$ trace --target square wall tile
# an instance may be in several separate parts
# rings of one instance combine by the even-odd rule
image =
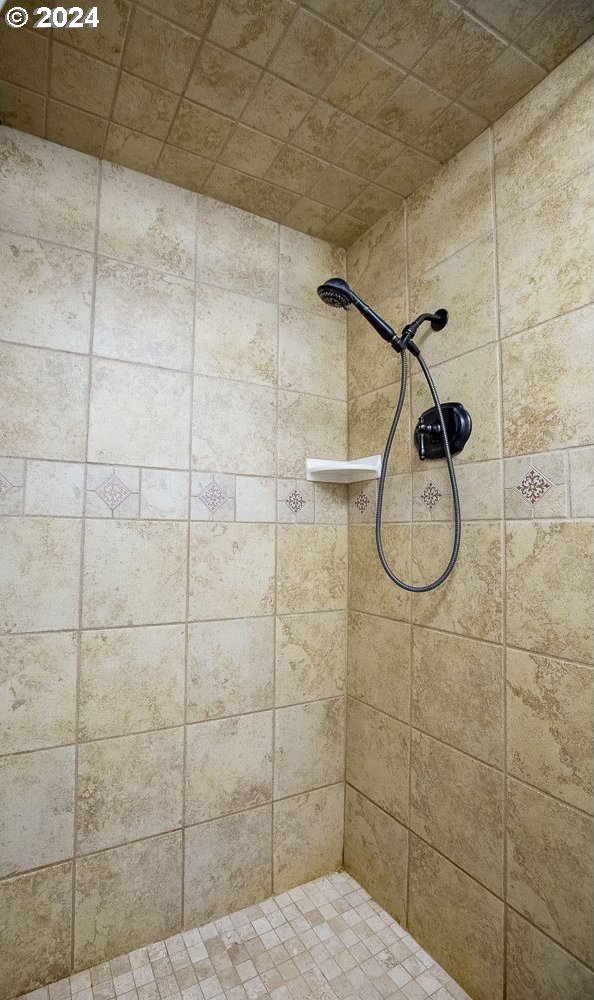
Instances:
[[[279,616],[276,623],[276,665],[275,682],[276,706],[323,698],[337,697],[344,694],[346,685],[346,614],[342,612],[329,612]]]
[[[82,353],[88,351],[90,334],[93,259],[90,254],[28,238],[4,233],[0,238],[0,262],[2,277],[2,297],[0,301],[0,318],[4,340]]]
[[[283,525],[278,527],[277,540],[277,609],[280,614],[326,610],[342,610],[346,605],[347,569],[347,530],[345,525]]]
[[[344,699],[340,698],[277,709],[275,715],[275,797],[284,797],[343,780],[344,754],[345,712]]]
[[[5,997],[17,996],[40,987],[48,981],[60,980],[67,976],[71,967],[72,867],[70,862],[17,877],[2,883],[2,911],[4,915],[4,930],[1,949]]]
[[[183,625],[84,631],[81,636],[81,655],[79,709],[79,739],[90,740],[179,725],[184,721],[185,632]]]
[[[585,667],[509,648],[507,652],[507,697],[508,769],[514,775],[568,803],[589,812],[593,811],[592,793],[591,740],[593,717],[592,707],[594,693],[592,671]]]
[[[279,384],[287,389],[341,399],[346,399],[346,326],[343,320],[319,316],[287,306],[281,306],[279,318]]]
[[[578,450],[569,451],[571,503],[571,513],[573,517],[594,517],[594,448],[586,448]]]
[[[349,615],[348,634],[348,692],[350,696],[366,703],[374,708],[408,722],[410,697],[410,662],[411,628],[410,624],[354,612]]]
[[[279,893],[342,867],[342,856],[344,809],[344,787],[341,783],[280,801],[274,804],[273,842],[274,860],[274,892]]]
[[[384,341],[359,313],[350,309],[347,319],[348,335],[348,373],[349,399],[371,392],[393,382],[398,373],[395,367],[395,355]],[[374,301],[374,309],[399,331],[407,318],[405,281],[394,279],[402,286],[387,298]]]
[[[583,814],[519,782],[508,779],[508,846],[507,897],[510,905],[586,964],[592,963],[592,918],[591,895],[592,873],[592,820]]]
[[[85,515],[89,517],[126,519],[125,518],[139,518],[140,486],[140,469],[131,467],[87,464],[86,473]]]
[[[278,288],[278,227],[276,223],[215,200],[200,195],[198,205],[197,280],[228,289],[233,292],[268,300],[276,300]]]
[[[201,473],[191,472],[191,479],[190,516],[191,520],[206,521],[233,521],[235,517],[235,489],[236,477],[232,475],[226,475],[218,473]]]
[[[349,697],[348,705],[346,751],[346,781],[384,810],[404,824],[408,821],[409,726]]]
[[[409,837],[407,829],[347,784],[345,810],[344,867],[366,886],[371,895],[398,921],[404,922],[406,909],[406,890],[408,859],[408,843]]]
[[[100,257],[97,266],[97,276],[93,349],[95,354],[122,360],[190,371],[192,356],[193,322],[193,284],[185,279],[169,274],[158,274],[153,270]]]
[[[406,276],[405,208],[400,207],[388,214],[369,229],[347,250],[347,264],[348,280],[361,296],[373,306],[396,295],[405,305]]]
[[[412,676],[412,725],[434,737],[494,766],[502,767],[504,755],[504,697],[503,652],[501,647],[460,636],[418,627],[413,628]]]
[[[141,477],[140,516],[144,518],[186,520],[188,516],[190,497],[190,473],[166,470],[142,469]]]
[[[489,134],[485,132],[459,153],[418,191],[412,195],[409,204],[408,224],[410,264],[410,273],[413,277],[435,265],[466,245],[492,229],[492,210],[490,168]]]
[[[185,836],[185,921],[187,926],[193,927],[227,914],[235,909],[252,905],[269,896],[272,889],[271,854],[271,806],[265,806],[187,828]]]
[[[306,457],[317,457],[344,460],[347,452],[347,405],[342,401],[299,393],[281,391],[278,395],[278,475],[289,478],[298,478],[304,475]]]
[[[236,481],[235,516],[237,521],[260,522],[274,522],[276,518],[276,481],[263,477],[255,477],[237,476]]]
[[[316,290],[319,285],[330,277],[345,277],[346,263],[345,251],[326,242],[289,228],[280,226],[280,252],[279,299],[281,304],[320,314],[328,319],[328,307],[318,298]]]
[[[7,631],[39,631],[78,628],[79,620],[80,565],[81,551],[81,522],[73,519],[37,518],[6,518],[0,521],[4,557],[0,581],[3,608],[2,627]]]
[[[168,21],[164,20],[141,8],[133,13],[123,60],[123,68],[145,79],[149,80],[178,94],[182,92],[199,48],[198,39]]]
[[[39,867],[70,858],[73,852],[75,758],[74,746],[69,746],[4,757],[0,760],[2,775],[3,818],[1,823],[2,851],[2,876],[6,877],[28,869]]]
[[[532,993],[536,997],[563,997],[567,1000],[579,1000],[592,994],[594,987],[593,973],[528,922],[511,910],[508,914],[507,951],[507,991],[509,1000],[523,1000]]]
[[[189,428],[191,392],[190,375],[96,358],[93,364],[91,393],[88,455],[89,461],[162,467],[187,468],[189,455]]]
[[[148,176],[111,163],[103,163],[102,170],[98,249],[99,253],[190,279],[194,278],[194,235],[196,196],[191,192]]]
[[[547,655],[592,663],[593,580],[592,553],[592,525],[578,522],[507,521],[507,571],[506,575],[507,639],[510,644]]]
[[[86,523],[83,589],[83,627],[100,628],[108,626],[180,622],[185,618],[185,609],[187,524],[183,523],[118,520],[91,520]]]
[[[192,467],[198,470],[215,469],[239,474],[272,476],[275,472],[276,448],[276,391],[269,387],[196,376],[194,382],[194,402],[192,440]]]
[[[0,640],[0,746],[2,754],[35,750],[54,745],[75,742],[77,646],[77,638],[74,632],[48,634],[3,636]]]
[[[502,774],[464,754],[413,730],[411,750],[411,828],[457,865],[500,897],[503,893],[503,851],[504,837],[503,826],[504,780]]]
[[[349,456],[353,459],[360,458],[376,454],[383,454],[387,437],[392,421],[399,390],[399,386],[391,384],[372,392],[358,396],[350,401],[348,409],[349,421]],[[396,433],[391,458],[391,471],[395,474],[405,474],[410,472],[411,440],[409,417],[405,409]],[[386,378],[393,376],[387,369]]]
[[[198,284],[196,298],[196,347],[194,369],[197,374],[275,385],[276,377],[278,310],[274,303],[210,285]]]
[[[382,615],[387,618],[405,621],[410,619],[410,595],[393,585],[385,573],[378,558],[373,525],[349,525],[349,607],[356,611]],[[383,530],[384,548],[391,565],[398,576],[407,581],[411,579],[410,560],[410,526],[402,524],[385,524]]]
[[[264,804],[272,799],[272,762],[273,728],[272,712],[268,711],[205,722],[190,726],[187,731],[187,756],[185,802],[185,824],[193,824]]]
[[[94,248],[96,207],[98,186],[98,163],[94,158],[14,129],[3,127],[0,133],[3,163],[0,172],[5,193],[0,218],[1,227],[20,234],[92,252]]]
[[[270,617],[233,619],[189,624],[188,634],[187,722],[192,722],[258,711],[272,707],[273,699],[274,652],[274,619]]]
[[[79,461],[85,458],[87,388],[89,364],[87,357],[6,343],[0,346],[0,390],[4,403],[0,424],[0,450],[3,454],[62,460]]]
[[[272,614],[274,606],[275,558],[275,530],[273,525],[253,524],[192,523],[191,527],[189,615],[191,619],[199,621],[223,618],[254,617]]]
[[[181,825],[183,788],[183,729],[178,728],[84,743],[78,748],[77,850],[81,853],[87,853],[161,833]]]
[[[502,618],[502,581],[501,576],[502,534],[499,522],[468,522],[462,535],[459,567],[464,566],[464,573],[454,571],[445,590],[419,594],[413,605],[413,623],[497,642],[501,640]],[[415,585],[425,584],[436,578],[447,564],[451,550],[451,529],[449,525],[416,523],[413,528],[413,569]]]
[[[409,896],[409,920],[410,932],[416,939],[470,995],[479,996],[485,1000],[498,1000],[502,995],[503,973],[503,903],[414,835],[411,839]],[[440,920],[435,919],[436,912],[440,912]]]
[[[102,962],[110,957],[177,933],[181,930],[181,890],[182,856],[181,833],[177,832],[127,845],[77,860],[75,907],[77,916],[75,934],[74,967],[77,971]]]
[[[84,499],[84,477],[85,469],[83,463],[73,463],[51,462],[30,460],[27,464],[27,485],[24,509],[24,514],[81,517],[83,513]]]

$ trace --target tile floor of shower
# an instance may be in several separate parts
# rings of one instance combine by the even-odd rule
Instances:
[[[24,995],[27,1000],[197,1000],[257,1000],[266,996],[279,1000],[315,998],[319,1000],[426,1000],[467,1000],[471,999],[396,921],[390,917],[348,873],[342,871],[327,875],[224,917],[131,952]]]

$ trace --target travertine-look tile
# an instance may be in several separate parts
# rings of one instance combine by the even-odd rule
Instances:
[[[408,833],[407,829],[347,784],[345,808],[345,827],[344,862],[345,868],[366,885],[373,896],[397,920],[403,920],[406,908],[406,888],[408,857]]]
[[[122,360],[187,370],[191,367],[193,315],[193,286],[186,280],[139,267],[103,258],[98,258],[93,347],[94,353]],[[122,324],[122,316],[127,318]]]
[[[583,814],[510,778],[508,784],[508,843],[507,898],[511,905],[584,962],[592,964],[592,918],[591,895],[592,873],[592,821]]]
[[[197,470],[218,469],[223,472],[274,476],[276,455],[276,391],[270,387],[199,376],[194,377],[194,392],[192,438],[192,467]]]
[[[6,343],[0,346],[0,390],[4,402],[0,424],[0,451],[4,454],[63,460],[79,461],[85,459],[86,403],[89,361],[86,357]]]
[[[345,714],[344,699],[340,698],[277,709],[275,716],[275,761],[274,784],[275,797],[284,797],[340,781],[343,777]]]
[[[52,46],[52,55],[49,88],[51,97],[77,107],[85,111],[105,118],[109,116],[118,77],[118,73],[116,68],[62,44],[56,38],[56,44]]]
[[[276,481],[263,477],[255,477],[237,476],[236,481],[236,508],[235,512],[237,521],[260,522],[274,522],[276,518]]]
[[[342,32],[334,28],[305,10],[299,10],[284,35],[271,63],[271,69],[295,85],[315,94],[319,93],[333,77],[352,45],[351,39]]]
[[[231,117],[239,117],[260,75],[260,70],[249,62],[207,42],[202,45],[197,63],[188,83],[186,94],[188,98]]]
[[[206,284],[198,284],[196,299],[196,349],[194,367],[197,374],[275,385],[276,380],[277,307],[273,303]]]
[[[294,11],[294,5],[288,0],[283,0],[274,4],[262,3],[248,6],[238,5],[229,0],[222,0],[216,7],[214,16],[208,35],[213,41],[259,65],[264,65],[280,38]]]
[[[76,705],[76,668],[77,648],[75,632],[50,634],[4,636],[0,641],[0,681],[1,753],[12,753],[35,750],[54,745],[74,742]]]
[[[34,136],[8,128],[2,128],[0,134],[4,162],[0,171],[5,192],[0,220],[2,227],[25,235],[68,245],[93,252],[98,178],[98,162],[89,156],[47,142]]]
[[[140,469],[131,467],[107,465],[87,464],[86,475],[85,515],[89,517],[125,519],[139,517],[140,485]]]
[[[83,513],[84,499],[84,465],[80,463],[69,463],[38,461],[30,460],[27,464],[27,485],[24,508],[25,514],[80,517]]]
[[[87,520],[85,535],[85,561],[83,581],[83,626],[101,628],[107,626],[180,622],[185,616],[185,591],[187,527],[185,523],[123,520]]]
[[[503,970],[503,903],[415,836],[411,839],[409,898],[409,918],[410,932],[470,995],[480,997],[484,1000],[499,1000],[502,994]],[[441,919],[434,919],[437,911]]]
[[[342,399],[346,399],[346,329],[342,319],[336,320],[329,311],[328,317],[316,316],[304,311],[281,305],[279,316],[279,384],[287,389]]]
[[[187,701],[188,723],[258,711],[272,707],[274,662],[274,618],[234,619],[195,623],[188,627],[188,660]]]
[[[451,103],[439,117],[435,123],[418,142],[424,152],[444,162],[466,146],[473,139],[486,129],[488,120],[457,103]]]
[[[348,649],[348,693],[353,697],[404,721],[408,721],[410,689],[410,624],[353,612],[349,616]]]
[[[253,905],[271,893],[270,853],[271,849],[271,806],[265,806],[188,828],[185,837],[185,923],[191,927],[227,914],[235,908]]]
[[[348,250],[347,263],[348,279],[355,291],[371,305],[379,310],[379,304],[395,295],[400,297],[396,300],[404,304],[404,298],[406,274],[405,253],[405,213],[402,207],[390,213],[362,235]],[[393,315],[386,315],[387,320],[396,322],[398,314],[395,310]]]
[[[4,340],[83,353],[88,350],[90,331],[92,272],[92,257],[85,253],[6,233],[0,238],[0,261],[2,277],[2,297],[0,301],[0,319]]]
[[[276,660],[275,687],[276,705],[292,704],[320,698],[336,697],[344,693],[346,678],[346,615],[342,612],[328,612],[278,616],[276,624]]]
[[[458,564],[443,589],[419,595],[413,604],[413,621],[417,624],[443,629],[492,641],[500,641],[502,624],[502,589],[501,570],[502,548],[501,528],[499,522],[469,522],[464,527]],[[413,528],[413,570],[416,585],[426,584],[437,577],[446,567],[451,553],[452,529],[444,524],[416,523]]]
[[[550,998],[563,996],[564,1000],[581,1000],[591,994],[594,988],[592,972],[511,909],[508,913],[507,936],[507,995],[510,1000],[546,1000]]]
[[[218,164],[213,167],[204,188],[204,193],[222,203],[229,203],[249,213],[252,218],[259,217],[276,221],[287,216],[298,201],[298,195],[279,186]]]
[[[416,339],[428,364],[436,364],[477,348],[497,339],[496,311],[495,304],[493,235],[490,234],[465,247],[413,280],[410,289],[410,311],[413,316],[422,312],[433,312],[438,308],[447,307],[449,314],[448,326],[442,331],[433,331],[428,323],[422,326]],[[438,383],[441,391],[441,377]]]
[[[83,854],[161,833],[181,825],[183,788],[183,731],[181,727],[157,732],[132,735],[81,744],[78,750],[77,819],[77,850]]]
[[[5,517],[0,523],[4,559],[0,582],[3,609],[2,626],[5,631],[40,631],[76,628],[78,623],[81,527],[80,521],[72,519]]]
[[[275,530],[272,525],[255,524],[193,523],[191,527],[189,615],[193,621],[240,617],[255,617],[272,614],[274,605],[275,546],[274,541]]]
[[[279,893],[289,889],[307,879],[311,879],[341,867],[342,861],[344,806],[344,785],[338,784],[279,801],[274,807],[273,843],[274,847],[274,892]]]
[[[314,496],[315,500],[315,523],[327,523],[348,524],[348,487],[344,484],[317,482],[315,486]]]
[[[127,44],[123,61],[123,68],[139,76],[152,81],[177,93],[181,93],[185,87],[190,69],[198,50],[198,40],[171,23],[143,10],[138,10],[134,13],[132,23],[128,33]]]
[[[393,351],[359,313],[351,309],[348,315],[348,377],[350,398],[377,390],[399,378],[399,364]],[[407,318],[405,288],[401,278],[394,282],[402,286],[388,298],[379,302],[374,302],[373,307],[399,334]],[[376,396],[369,396],[367,401],[374,399],[378,403],[384,399],[384,391]],[[396,398],[396,389],[391,390],[394,406]],[[402,440],[404,448],[403,456],[408,453],[407,444]],[[380,429],[378,425],[374,432],[379,440]],[[353,413],[359,413],[357,406],[353,402]],[[402,448],[398,447],[396,451],[399,456]]]
[[[279,295],[281,304],[292,306],[304,310],[318,313],[327,318],[330,310],[318,297],[316,291],[317,286],[330,277],[343,277],[345,273],[345,252],[324,241],[314,239],[294,230],[280,226],[280,254]]]
[[[500,897],[503,891],[503,805],[504,793],[503,774],[418,732],[413,731],[411,751],[411,828],[459,866]]]
[[[277,611],[281,614],[301,612],[342,610],[346,605],[347,567],[347,525],[283,525],[278,527],[277,540]]]
[[[570,475],[571,511],[572,517],[594,517],[594,447],[569,451]]]
[[[273,713],[268,711],[199,723],[189,727],[187,731],[187,754],[185,800],[185,824],[192,824],[265,804],[272,796]]]
[[[23,514],[23,501],[25,470],[26,464],[24,459],[2,458],[0,462],[0,473],[2,477],[2,494],[0,498],[0,513],[5,514]]]
[[[592,812],[592,788],[591,747],[593,679],[591,669],[512,649],[507,651],[507,691],[508,770],[514,775],[586,811]]]
[[[1,948],[5,997],[12,997],[36,988],[49,981],[61,979],[69,974],[71,965],[72,865],[67,863],[5,881],[2,885],[2,906],[4,925]]]
[[[166,138],[179,101],[176,95],[138,77],[122,72],[118,85],[116,98],[112,114],[113,121],[123,126],[128,126],[143,134],[163,140]]]
[[[562,188],[500,225],[498,229],[498,254],[501,332],[503,336],[526,329],[563,313],[570,302],[573,310],[585,305],[591,300],[592,251],[588,238],[592,228],[592,201],[588,194],[592,189],[592,171],[582,174]]]
[[[426,270],[491,229],[492,223],[489,152],[489,137],[486,132],[475,140],[411,197],[409,204],[409,238],[410,272],[413,277]]]
[[[197,280],[224,287],[234,292],[276,301],[278,284],[278,228],[276,224],[234,207],[200,196],[198,202],[198,259]]]
[[[333,105],[363,121],[370,122],[376,115],[377,109],[404,78],[403,72],[360,43],[352,49],[327,88],[324,95]]]
[[[591,556],[592,526],[586,523],[521,521],[507,523],[507,639],[510,644],[545,654],[592,663],[593,575]]]
[[[2,876],[6,877],[25,870],[46,865],[69,858],[73,851],[75,758],[73,745],[2,757],[0,762],[2,774]]]
[[[190,474],[187,472],[164,470],[143,469],[141,476],[141,493],[140,516],[144,518],[161,519],[186,519],[188,515]]]
[[[161,141],[141,133],[136,132],[112,122],[108,127],[103,153],[104,157],[115,163],[133,170],[153,173],[163,145]]]
[[[122,952],[179,932],[181,925],[181,833],[171,833],[81,858],[77,861],[75,909],[77,915],[74,946],[74,969],[84,969]]]
[[[80,738],[90,740],[182,724],[184,720],[184,627],[180,625],[83,632],[81,638],[79,729]]]
[[[242,115],[242,121],[251,126],[281,140],[288,140],[314,104],[314,99],[303,91],[269,73],[265,73],[258,82]]]
[[[90,406],[88,456],[90,460],[96,462],[181,468],[187,467],[189,450],[189,428],[191,375],[96,358],[93,365]]]
[[[408,777],[409,755],[409,730],[408,726],[350,697],[348,701],[348,711],[346,753],[346,781],[386,811],[405,824],[408,819]]]
[[[349,404],[349,454],[352,459],[383,453],[398,398],[399,386],[395,383],[355,398]],[[410,436],[408,415],[405,408],[397,430],[390,459],[390,470],[392,474],[404,474],[410,471]],[[390,378],[400,377],[391,366],[392,359],[387,356],[386,377]]]
[[[569,514],[569,476],[567,454],[563,452],[550,452],[505,459],[504,466],[504,477],[505,485],[504,502],[505,516],[507,520],[541,518],[563,518]]]
[[[3,121],[6,126],[15,126],[20,130],[40,137],[44,136],[45,107],[46,103],[45,99],[40,95],[16,86],[3,82],[0,94],[0,103]]]
[[[297,478],[303,475],[306,457],[315,457],[344,460],[346,456],[347,446],[347,407],[345,402],[306,394],[281,391],[278,395],[278,474],[287,478]]]
[[[364,35],[365,40],[387,56],[408,67],[412,67],[430,46],[434,40],[442,35],[450,23],[454,20],[456,13],[444,0],[433,0],[429,3],[419,3],[419,0],[409,0],[395,9],[390,2],[383,3]]]
[[[549,69],[553,69],[562,60],[578,45],[592,33],[592,13],[590,7],[581,0],[569,0],[569,2],[560,7],[548,5],[536,19],[519,35],[519,43],[534,58]]]
[[[488,67],[487,71],[478,78],[462,96],[462,100],[475,111],[484,116],[490,121],[496,120],[510,108],[516,105],[521,98],[546,76],[545,72],[522,53],[510,46]]]
[[[183,277],[192,278],[194,271],[194,241],[195,195],[188,191],[107,162],[103,167],[100,205],[98,249],[100,253],[136,264],[148,266]]]
[[[469,16],[462,13],[434,43],[430,49],[415,67],[415,71],[423,78],[432,81],[437,80],[441,91],[451,97],[455,97],[478,77],[486,66],[491,62],[504,50],[505,44],[503,40]]]
[[[349,605],[352,610],[377,614],[402,621],[408,620],[410,612],[410,597],[407,593],[394,585],[385,574],[378,557],[373,527],[369,525],[350,525],[349,530]],[[382,533],[384,549],[393,571],[408,583],[411,579],[410,556],[410,526],[401,524],[384,524]]]
[[[172,184],[180,185],[193,191],[198,191],[202,189],[212,167],[212,161],[188,151],[166,143],[161,151],[155,172],[158,177]]]
[[[260,177],[264,176],[282,147],[282,143],[279,141],[241,124],[237,123],[219,158],[220,163],[245,172],[253,176]]]
[[[77,149],[94,157],[100,157],[108,125],[104,119],[74,107],[49,100],[47,104],[47,113],[46,136],[48,140],[70,148]]]
[[[550,321],[518,336],[503,340],[502,347],[503,419],[504,449],[506,455],[528,454],[563,447],[594,443],[594,418],[590,401],[594,392],[594,350],[591,333],[594,309],[589,307],[577,311],[561,321],[570,325],[573,345],[571,352],[555,352],[555,364],[551,365],[552,354],[558,336],[559,320]]]
[[[504,691],[502,653],[501,647],[458,636],[418,627],[414,627],[413,632],[412,714],[413,725],[435,737],[490,764],[502,767],[504,754],[504,740],[503,719]]]

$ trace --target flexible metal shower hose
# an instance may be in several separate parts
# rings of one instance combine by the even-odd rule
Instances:
[[[454,512],[454,541],[451,555],[447,566],[441,575],[431,583],[418,586],[404,582],[396,576],[389,565],[384,551],[382,539],[382,507],[387,473],[391,449],[406,397],[408,377],[407,350],[402,350],[401,355],[401,383],[398,401],[388,436],[384,453],[378,487],[375,526],[375,535],[378,554],[384,570],[392,581],[406,591],[417,593],[432,591],[442,584],[453,570],[459,552],[461,533],[461,518],[458,488],[440,401],[430,372],[421,354],[416,355],[430,390],[439,417],[444,451],[450,480]]]

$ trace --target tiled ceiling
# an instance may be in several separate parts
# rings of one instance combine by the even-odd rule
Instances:
[[[536,84],[593,31],[591,0],[247,0],[98,0],[100,28],[69,29],[11,29],[1,20],[2,122],[181,185],[345,246],[399,202]],[[19,1],[30,12],[38,4]]]

